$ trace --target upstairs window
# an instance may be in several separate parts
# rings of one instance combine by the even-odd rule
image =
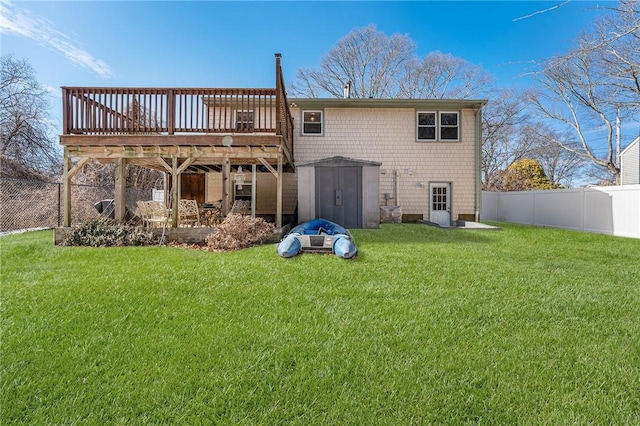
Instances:
[[[447,141],[459,141],[459,125],[458,121],[459,116],[458,112],[440,112],[440,140]]]
[[[417,112],[417,139],[427,141],[436,141],[436,112]]]
[[[455,141],[459,141],[459,112],[423,112],[417,112],[417,132],[416,137],[418,141],[440,141],[444,142]]]
[[[323,111],[302,111],[303,119],[302,134],[307,135],[321,135],[323,131]]]
[[[236,111],[236,130],[247,131],[253,131],[254,125],[254,115],[253,111]]]

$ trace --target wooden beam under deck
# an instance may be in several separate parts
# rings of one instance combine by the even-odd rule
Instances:
[[[80,158],[133,158],[137,158],[142,159],[147,158],[168,157],[202,159],[209,159],[224,158],[248,160],[256,160],[260,158],[269,159],[276,159],[284,154],[279,147],[236,147],[232,148],[205,146],[168,146],[148,147],[140,146],[136,147],[128,146],[68,146],[64,149],[70,156]]]
[[[229,135],[216,135],[210,134],[188,135],[169,135],[165,134],[143,135],[130,134],[110,135],[97,135],[60,135],[60,144],[64,146],[170,146],[212,146],[227,147],[250,146],[263,146],[278,147],[283,144],[283,137],[279,135],[241,134],[231,135],[232,141],[231,146],[227,140],[223,144],[223,138]]]
[[[69,157],[84,160],[93,160],[103,163],[113,163],[122,158],[127,159],[129,163],[166,172],[166,167],[162,166],[162,161],[168,161],[170,165],[172,157],[181,160],[181,164],[188,160],[190,172],[218,172],[222,170],[222,165],[226,161],[235,166],[240,165],[244,166],[256,164],[277,164],[278,158],[282,157],[286,165],[286,160],[280,149],[274,147],[270,148],[240,147],[233,148],[191,147],[104,147],[89,146],[91,147],[65,147],[65,155]],[[290,165],[290,170],[294,167]]]
[[[231,135],[233,143],[229,144],[228,140],[222,142],[224,136],[216,135],[60,135],[60,142],[65,148],[66,152],[73,157],[80,158],[89,158],[100,160],[121,158],[134,159],[166,157],[194,158],[194,165],[204,166],[221,164],[217,159],[227,158],[234,164],[259,164],[261,158],[276,166],[278,157],[284,155],[285,167],[294,168],[293,159],[289,151],[283,141],[283,137],[278,135],[254,135]]]

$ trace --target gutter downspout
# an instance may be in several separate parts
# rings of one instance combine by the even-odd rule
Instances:
[[[399,186],[400,182],[400,174],[398,170],[394,170],[393,172],[394,176],[394,189],[395,195],[394,193],[395,204],[396,206],[400,206],[400,202],[399,198],[400,194]]]
[[[481,171],[482,141],[482,109],[484,104],[481,104],[479,108],[476,111],[476,159],[475,157],[476,164],[476,172],[475,195],[475,222],[480,222],[480,216],[482,201],[482,188],[481,184],[482,178]]]

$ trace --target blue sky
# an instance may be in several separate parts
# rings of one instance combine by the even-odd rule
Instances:
[[[587,29],[600,12],[597,7],[608,2],[574,1],[510,1],[386,2],[382,1],[322,2],[290,1],[279,2],[165,1],[0,1],[2,8],[2,53],[29,59],[42,83],[50,86],[75,85],[187,86],[198,87],[273,86],[273,53],[282,52],[285,77],[292,80],[298,67],[316,67],[323,54],[353,29],[371,24],[387,34],[400,33],[409,35],[418,45],[418,54],[422,55],[434,50],[450,53],[482,66],[498,77],[501,85],[523,85],[519,76],[531,70],[530,61],[543,59],[566,50],[582,30]]]
[[[526,86],[531,83],[526,74],[533,70],[532,63],[566,51],[580,32],[587,29],[602,12],[598,6],[615,4],[607,0],[598,2],[586,1],[411,1],[407,2],[365,1],[338,2],[288,1],[230,2],[212,1],[33,1],[0,0],[0,46],[2,53],[29,60],[40,82],[51,89],[54,116],[59,115],[59,86],[227,87],[274,87],[274,52],[282,53],[285,78],[290,83],[300,67],[316,67],[325,53],[353,29],[372,24],[388,35],[395,33],[407,34],[416,42],[419,56],[435,50],[458,56],[481,66],[496,77],[498,86]]]

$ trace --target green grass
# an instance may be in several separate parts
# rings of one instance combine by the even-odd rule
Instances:
[[[640,240],[504,224],[503,231],[447,231],[420,225],[385,225],[380,230],[353,230],[360,254],[351,262],[332,256],[304,254],[291,259],[279,259],[272,244],[232,253],[212,253],[165,247],[77,248],[53,247],[51,231],[1,237],[1,269],[0,424],[318,424],[386,425],[429,424],[640,424]]]

